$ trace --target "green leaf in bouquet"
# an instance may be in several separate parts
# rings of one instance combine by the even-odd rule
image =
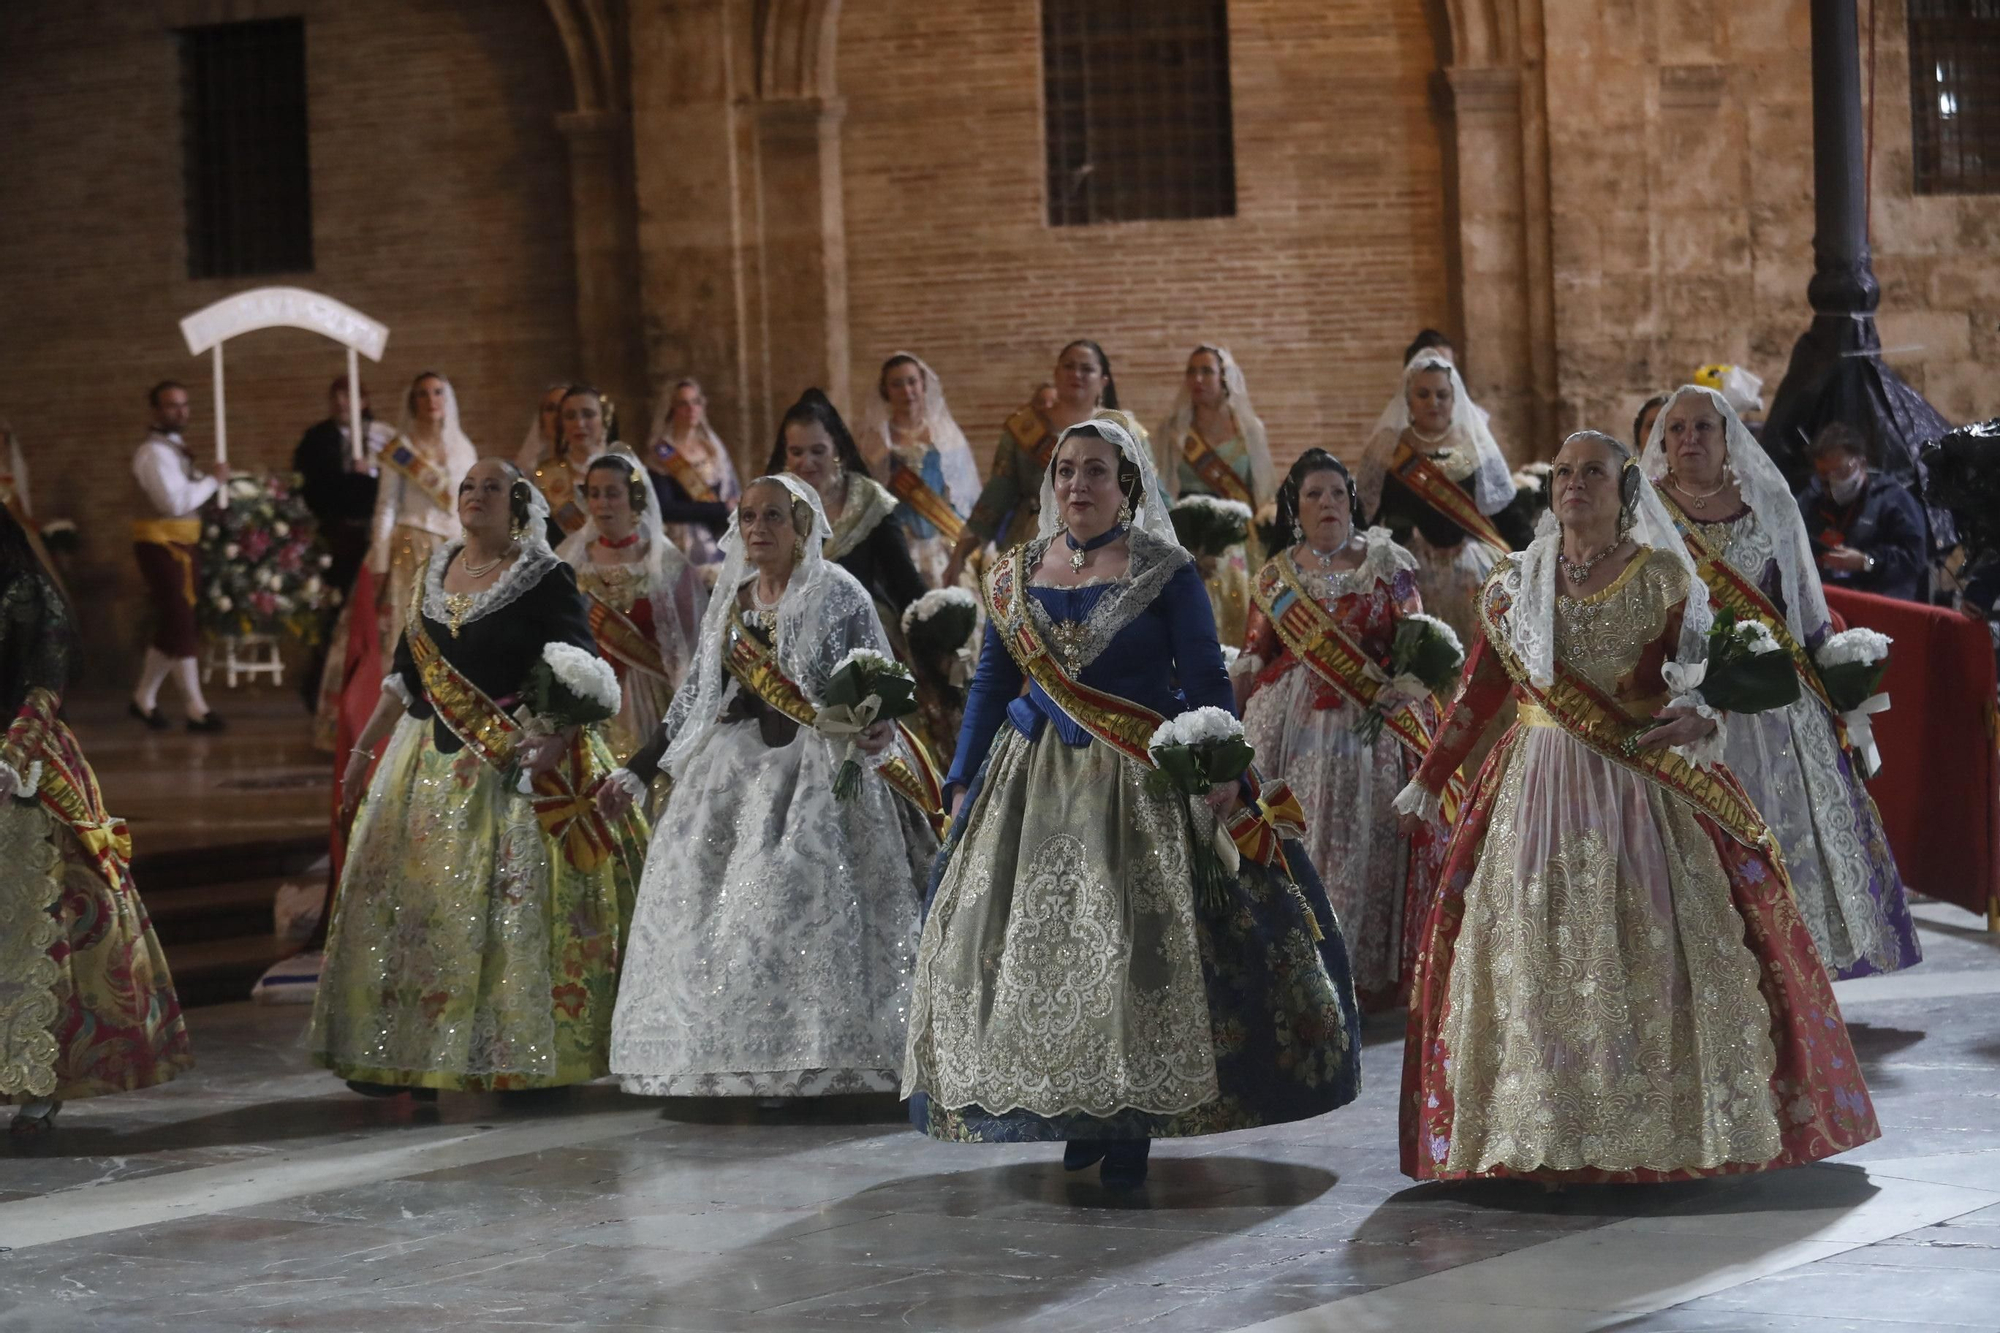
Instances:
[[[1739,650],[1732,650],[1710,660],[1700,687],[1702,698],[1713,707],[1735,713],[1757,713],[1787,706],[1800,698],[1800,684],[1791,657],[1782,651],[1753,654]]]
[[[609,719],[615,713],[599,700],[580,695],[563,683],[546,659],[538,659],[530,671],[520,698],[531,713],[561,727],[584,725]]]
[[[1405,619],[1398,624],[1392,649],[1390,670],[1392,675],[1411,674],[1421,681],[1434,695],[1448,695],[1463,665],[1464,651],[1434,626],[1421,620]]]
[[[1188,747],[1175,745],[1151,751],[1160,771],[1172,790],[1189,796],[1204,793],[1207,789],[1199,757]]]
[[[1255,749],[1243,739],[1238,738],[1208,746],[1203,767],[1208,786],[1237,780],[1247,771],[1254,759]]]
[[[1885,658],[1876,662],[1847,662],[1819,668],[1819,676],[1834,710],[1841,713],[1851,712],[1879,690],[1889,664]]]

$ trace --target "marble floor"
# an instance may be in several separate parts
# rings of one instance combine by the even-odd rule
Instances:
[[[596,1085],[546,1107],[446,1095],[434,1110],[362,1100],[304,1062],[300,1010],[223,1005],[191,1015],[201,1069],[165,1089],[66,1108],[57,1135],[0,1148],[0,1329],[24,1331],[598,1329],[813,1331],[884,1325],[908,1330],[1362,1331],[1767,1330],[1786,1333],[2000,1328],[2000,939],[1957,908],[1921,907],[1927,962],[1918,971],[1839,988],[1886,1130],[1884,1139],[1834,1162],[1763,1177],[1653,1188],[1413,1187],[1394,1167],[1398,1023],[1370,1027],[1366,1091],[1356,1106],[1303,1125],[1159,1145],[1142,1194],[1108,1197],[1089,1176],[1066,1177],[1046,1147],[951,1148],[909,1133],[887,1099],[816,1102],[771,1112],[725,1102],[651,1102]]]

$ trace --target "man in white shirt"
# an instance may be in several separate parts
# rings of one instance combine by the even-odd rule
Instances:
[[[209,708],[200,688],[197,665],[200,642],[195,612],[198,577],[197,546],[201,532],[200,509],[228,478],[227,464],[215,460],[204,472],[192,460],[181,434],[190,420],[190,401],[185,385],[168,379],[149,390],[152,426],[133,459],[133,473],[156,515],[133,520],[134,552],[154,606],[157,624],[130,706],[130,713],[157,731],[171,726],[158,707],[159,689],[172,674],[182,695],[189,731],[221,731],[224,721]]]

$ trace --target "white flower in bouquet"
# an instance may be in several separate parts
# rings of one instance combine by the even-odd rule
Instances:
[[[1253,512],[1250,506],[1239,501],[1202,493],[1184,496],[1177,504],[1212,510],[1219,516],[1246,523],[1252,518]]]
[[[210,524],[205,526],[204,535],[207,540],[213,540],[220,536],[220,530],[218,526],[214,524]]]
[[[1831,636],[1823,642],[1815,656],[1820,666],[1831,667],[1853,663],[1872,665],[1888,657],[1892,641],[1890,637],[1875,630],[1864,627],[1855,627]]]
[[[1400,617],[1404,620],[1422,625],[1437,635],[1462,657],[1464,652],[1462,643],[1455,631],[1449,624],[1435,617],[1421,613],[1412,613]]]
[[[1220,646],[1225,673],[1232,673],[1241,655],[1241,649],[1225,644]]]
[[[233,608],[233,600],[229,597],[225,595],[215,597],[213,603],[218,611],[227,612]]]
[[[1738,620],[1733,632],[1741,644],[1754,656],[1780,651],[1780,646],[1769,628],[1762,621],[1751,619]]]
[[[315,575],[308,578],[302,586],[302,590],[306,596],[316,596],[321,590],[323,581]]]
[[[328,554],[322,554],[318,559],[318,567],[322,569],[329,569],[334,559]]]
[[[1216,706],[1203,706],[1164,721],[1154,732],[1148,743],[1149,750],[1158,750],[1173,746],[1193,747],[1242,739],[1244,732],[1242,722],[1227,710]]]
[[[832,675],[837,675],[853,665],[871,673],[886,672],[894,674],[907,674],[906,668],[892,658],[866,648],[852,649],[836,663]]]
[[[571,644],[553,642],[545,645],[542,654],[557,681],[580,698],[591,700],[613,714],[618,710],[621,700],[620,688],[614,671],[609,664],[595,654]]]
[[[224,545],[222,549],[222,554],[225,559],[233,561],[239,557],[241,549],[237,543],[232,542]]]
[[[291,530],[288,522],[281,520],[272,523],[271,532],[280,539],[288,537]]]
[[[977,597],[969,590],[955,585],[926,592],[907,607],[900,622],[906,634],[913,624],[927,622],[951,607],[977,610]]]
[[[290,611],[293,607],[293,601],[291,597],[282,594],[276,597],[274,604],[275,608],[279,611]]]

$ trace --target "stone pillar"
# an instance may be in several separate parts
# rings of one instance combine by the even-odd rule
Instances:
[[[688,373],[704,382],[713,419],[746,475],[763,469],[780,412],[808,385],[818,385],[847,408],[849,350],[840,142],[843,105],[835,98],[775,94],[758,71],[760,40],[749,0],[633,0],[630,10],[638,257],[648,369],[654,384]]]
[[[632,264],[628,207],[620,162],[625,146],[626,117],[613,111],[579,111],[560,114],[556,121],[568,147],[577,289],[577,321],[581,376],[610,394],[620,409],[622,428],[628,443],[645,430],[646,422],[633,416],[646,411],[646,386],[638,354],[636,294],[629,280]]]
[[[806,386],[819,385],[845,412],[850,409],[847,293],[839,134],[845,106],[836,99],[800,98],[760,102],[756,108],[763,379],[774,430],[776,417]]]
[[[1547,341],[1552,331],[1537,328],[1529,254],[1530,227],[1548,228],[1546,209],[1532,217],[1524,158],[1521,70],[1517,67],[1446,69],[1454,116],[1455,195],[1465,357],[1469,393],[1493,415],[1496,437],[1517,461],[1546,455],[1548,400],[1539,393],[1538,340]]]

